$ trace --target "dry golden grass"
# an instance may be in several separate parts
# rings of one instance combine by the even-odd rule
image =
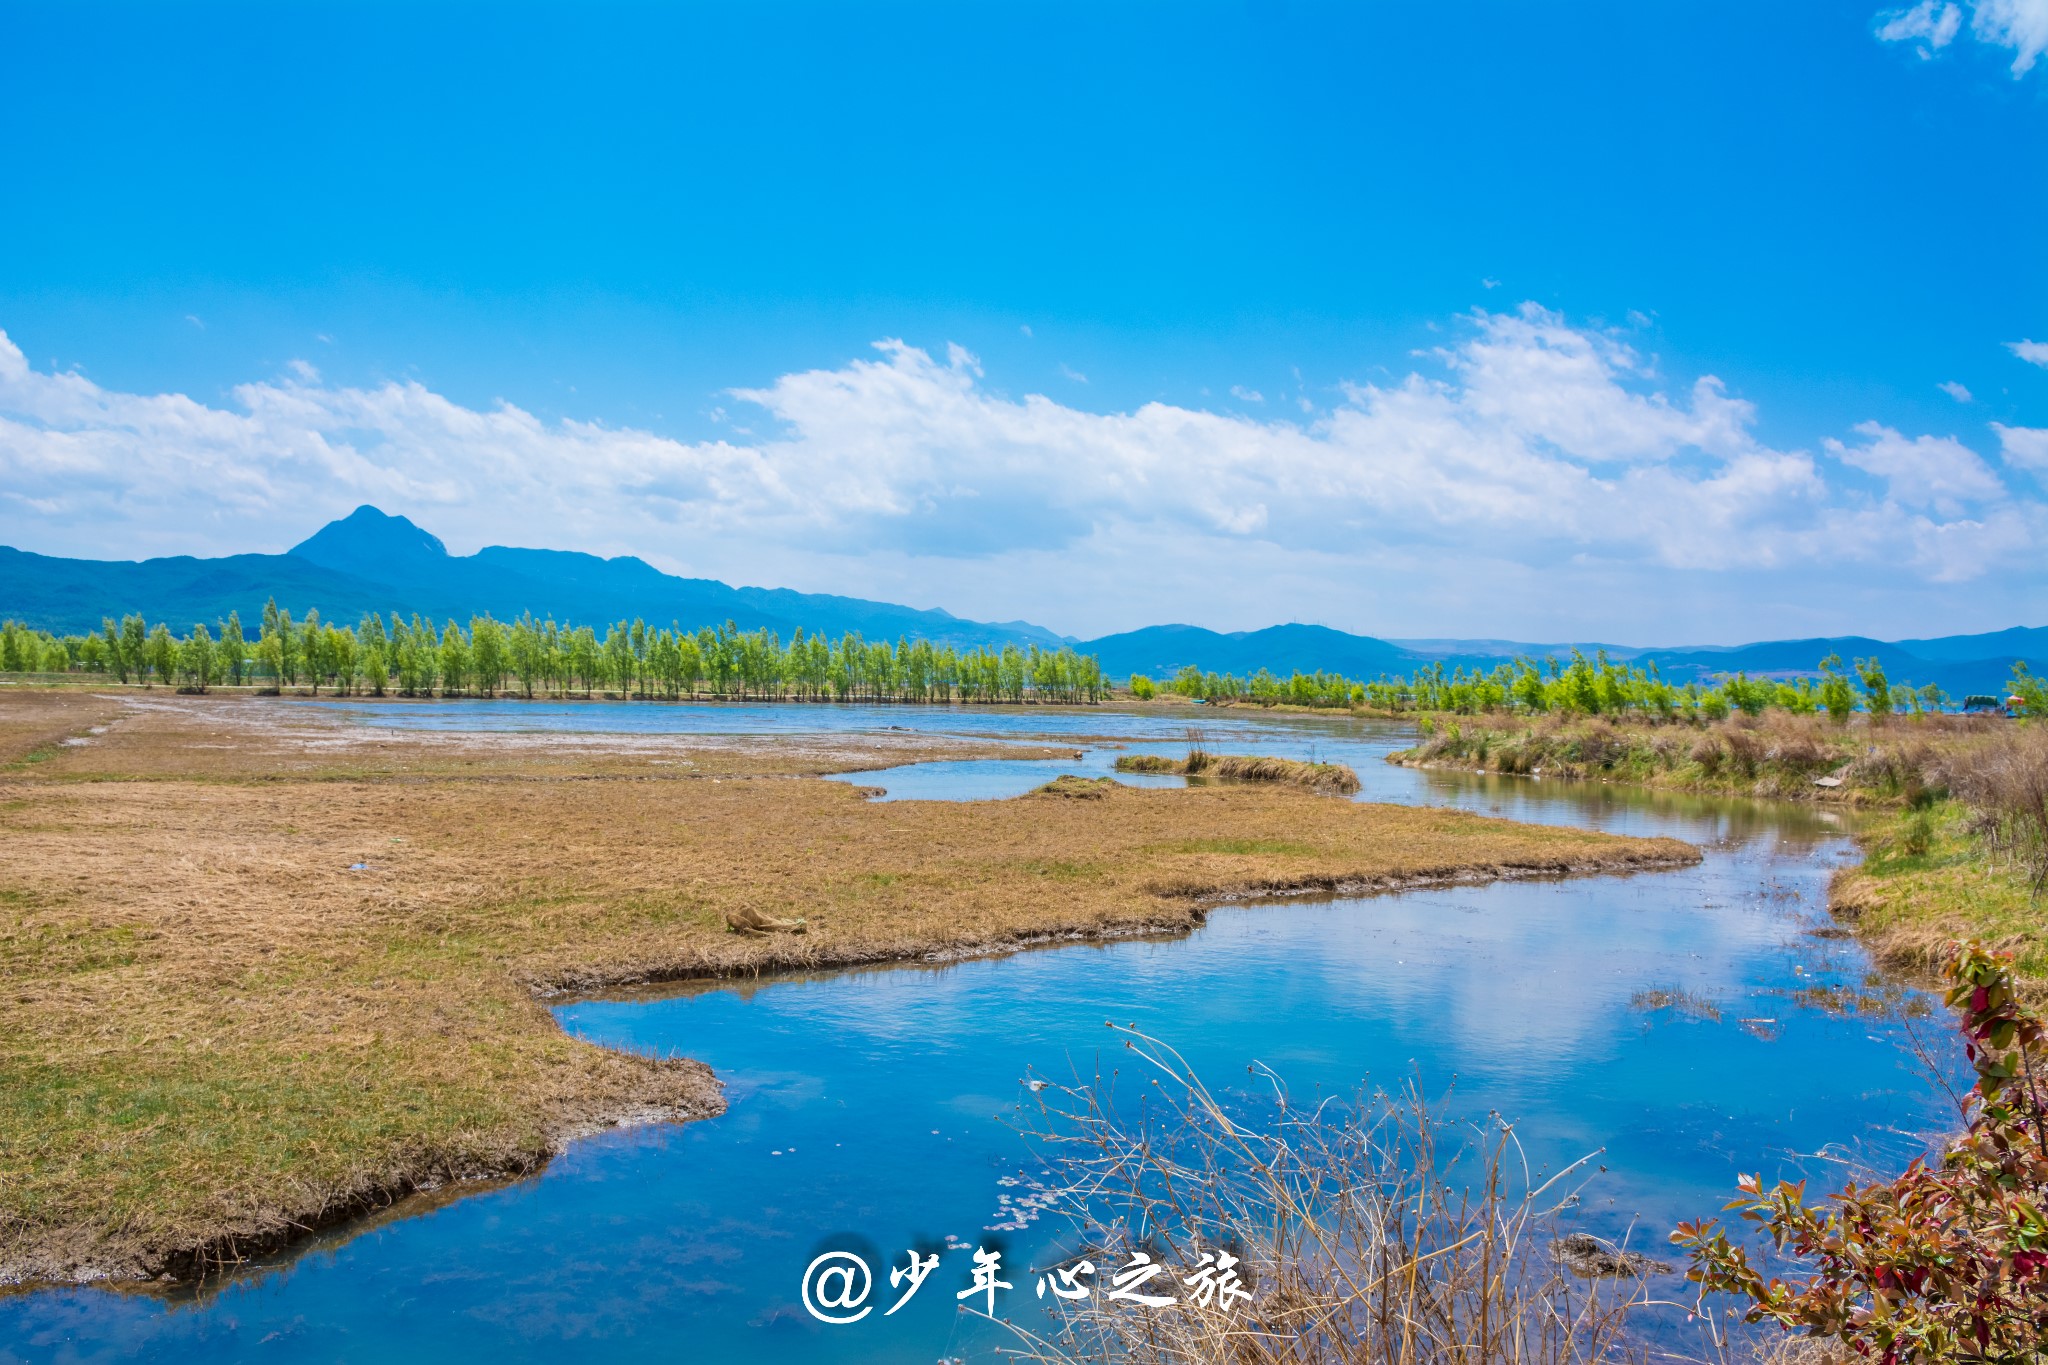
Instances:
[[[1197,748],[1181,761],[1154,755],[1125,755],[1116,760],[1115,769],[1126,772],[1179,774],[1202,779],[1249,783],[1284,783],[1330,794],[1355,794],[1361,786],[1355,770],[1344,764],[1307,762],[1271,756],[1213,755]]]
[[[164,699],[127,712],[93,740],[0,776],[0,1276],[188,1274],[423,1185],[530,1168],[579,1132],[619,1120],[716,1112],[719,1087],[702,1066],[621,1055],[567,1039],[537,999],[548,992],[644,981],[987,951],[1058,938],[1185,930],[1216,900],[1326,888],[1372,889],[1423,881],[1655,867],[1697,858],[1689,845],[1479,819],[1450,811],[1357,805],[1280,787],[1150,791],[1083,783],[1003,803],[868,803],[849,785],[781,775],[819,766],[876,766],[963,749],[902,736],[745,745],[722,738],[524,743],[497,737],[358,737],[296,718],[284,725],[259,700],[213,705]],[[32,748],[110,719],[91,696],[0,695],[0,737]],[[724,918],[741,910],[808,921],[806,934],[732,935]]]
[[[1638,717],[1578,716],[1436,715],[1422,718],[1429,737],[1394,760],[1418,767],[1470,768],[1564,779],[1614,781],[1661,788],[1719,794],[1885,806],[1904,805],[1943,781],[1942,770],[1961,756],[2002,742],[2011,722],[1953,715],[1895,716],[1875,724],[1862,715],[1840,726],[1824,715],[1802,716],[1772,710],[1757,718],[1736,714],[1718,722],[1693,723]],[[1818,778],[1838,785],[1816,786]]]

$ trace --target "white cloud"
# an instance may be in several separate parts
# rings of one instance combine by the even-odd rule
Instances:
[[[2009,465],[2015,465],[2042,473],[2048,473],[2048,428],[2011,427],[1994,421],[1991,426],[2000,438],[2002,458]]]
[[[2007,347],[2020,359],[2037,366],[2048,367],[2048,343],[2025,340],[2007,343]]]
[[[2000,583],[2029,584],[2048,536],[2041,503],[2022,500],[1961,442],[1865,423],[1821,458],[1760,442],[1753,408],[1709,375],[1668,393],[1648,360],[1614,339],[1528,305],[1469,315],[1420,372],[1346,388],[1334,409],[1295,422],[1149,403],[1129,412],[1090,413],[1036,394],[1011,399],[987,388],[974,355],[950,345],[943,360],[898,340],[840,368],[792,373],[730,397],[762,409],[761,434],[690,442],[593,421],[545,421],[510,403],[470,409],[415,383],[337,386],[307,366],[234,389],[229,405],[109,391],[78,374],[37,372],[0,336],[0,508],[22,548],[95,557],[282,548],[361,501],[410,515],[460,549],[502,541],[642,555],[666,567],[738,581],[889,597],[996,620],[1028,616],[1080,634],[1190,616],[1232,628],[1309,615],[1393,634],[1503,633],[1540,624],[1511,609],[1622,626],[1637,611],[1655,636],[1763,633],[1761,600],[1774,591],[1802,626],[1824,576],[1887,587],[1887,610],[1921,590],[2017,565]],[[2037,432],[1999,426],[2008,465],[2035,461]]]
[[[1831,437],[1823,443],[1828,451],[1841,461],[1887,482],[1890,500],[1906,508],[1932,507],[1952,517],[1960,513],[1964,504],[1999,498],[2007,491],[1996,475],[1978,455],[1954,439],[1923,436],[1911,439],[1876,422],[1864,422],[1853,428],[1865,443],[1853,447]]]
[[[1962,15],[1958,5],[1940,0],[1922,0],[1909,9],[1888,12],[1879,16],[1883,21],[1877,31],[1880,39],[1886,41],[1922,41],[1925,45],[1923,56],[1948,45],[1960,29]]]
[[[1937,385],[1940,390],[1959,403],[1967,404],[1973,401],[1973,396],[1968,388],[1960,382],[1954,381],[1944,381]]]
[[[2048,49],[2048,0],[1972,0],[1969,27],[1971,35],[1981,42],[2009,49],[2015,54],[2010,67],[2015,78],[2027,74],[2043,51]],[[1949,0],[1922,0],[1909,8],[1880,12],[1876,36],[1885,41],[1914,42],[1922,58],[1929,58],[1950,44],[1962,29],[1963,10]]]
[[[1258,391],[1239,385],[1233,385],[1229,391],[1232,396],[1244,402],[1259,404],[1263,404],[1265,400],[1264,395]]]
[[[1066,364],[1062,363],[1057,367],[1061,375],[1071,381],[1087,385],[1089,381],[1086,375]]]
[[[1971,22],[1972,33],[1983,41],[2014,49],[2015,55],[2011,68],[2015,76],[2026,74],[2044,50],[2048,50],[2048,0],[1977,0]]]

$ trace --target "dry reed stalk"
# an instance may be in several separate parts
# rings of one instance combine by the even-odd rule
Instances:
[[[1136,1073],[1154,1072],[1135,1118],[1120,1111],[1109,1080],[1045,1087],[1030,1131],[1055,1170],[1053,1189],[1039,1201],[1069,1216],[1102,1279],[1139,1246],[1167,1267],[1198,1267],[1204,1254],[1225,1250],[1239,1258],[1250,1301],[1199,1300],[1177,1283],[1178,1304],[1164,1309],[1111,1301],[1100,1293],[1069,1304],[1048,1336],[1019,1329],[1023,1358],[1053,1365],[1092,1360],[1168,1365],[1562,1365],[1642,1356],[1625,1334],[1629,1312],[1652,1302],[1640,1274],[1627,1272],[1606,1284],[1569,1275],[1555,1246],[1556,1215],[1571,1202],[1590,1157],[1543,1181],[1533,1178],[1511,1125],[1451,1125],[1433,1116],[1417,1092],[1373,1096],[1353,1106],[1294,1107],[1270,1070],[1276,1098],[1269,1107],[1219,1101],[1173,1048],[1133,1029],[1121,1029]]]

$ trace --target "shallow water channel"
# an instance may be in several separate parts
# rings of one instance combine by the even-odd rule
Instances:
[[[355,1226],[203,1292],[161,1296],[68,1288],[0,1297],[0,1361],[267,1359],[302,1361],[902,1361],[993,1358],[1005,1334],[956,1310],[974,1246],[1002,1247],[1008,1291],[997,1313],[1026,1320],[1035,1312],[1030,1267],[1048,1261],[1061,1231],[1016,1210],[1039,1164],[1008,1122],[1028,1072],[1060,1078],[1116,1058],[1105,1020],[1136,1024],[1177,1047],[1212,1084],[1235,1086],[1254,1060],[1275,1069],[1298,1097],[1415,1081],[1458,1114],[1511,1116],[1537,1162],[1554,1167],[1600,1149],[1578,1222],[1657,1254],[1673,1221],[1719,1209],[1739,1169],[1838,1179],[1843,1159],[1901,1160],[1945,1120],[1941,1097],[1906,1045],[1902,1012],[1837,1012],[1800,1000],[1814,984],[1864,985],[1868,964],[1854,944],[1816,938],[1829,871],[1855,856],[1840,816],[1795,806],[1664,796],[1624,788],[1400,769],[1383,761],[1408,735],[1383,723],[1227,714],[1198,718],[1210,749],[1351,762],[1366,784],[1360,799],[1446,805],[1525,820],[1679,836],[1707,849],[1703,865],[1681,871],[1222,908],[1189,937],[1057,948],[960,963],[844,972],[560,1004],[556,1017],[579,1037],[708,1061],[727,1082],[730,1112],[712,1122],[611,1131],[581,1142],[535,1177]],[[1143,752],[1182,753],[1189,720],[1096,711],[810,707],[510,706],[355,709],[359,721],[408,727],[753,732],[894,727],[1019,737],[1069,733],[1090,748],[1080,761],[937,763],[848,777],[898,799],[985,799],[1018,794],[1062,771],[1105,773],[1119,751],[1089,743],[1116,735]],[[828,1247],[863,1251],[882,1279],[867,1320],[828,1328],[797,1306],[804,1267]],[[882,1267],[952,1238],[938,1269],[900,1313]],[[1650,991],[1687,991],[1712,1009],[1650,1009]],[[1938,1016],[1918,1031],[1948,1051]]]

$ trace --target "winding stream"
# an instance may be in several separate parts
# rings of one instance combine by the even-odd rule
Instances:
[[[1206,1078],[1225,1084],[1264,1061],[1300,1095],[1416,1080],[1459,1112],[1511,1115],[1537,1160],[1554,1166],[1604,1147],[1580,1217],[1584,1226],[1656,1251],[1674,1220],[1719,1209],[1739,1168],[1838,1178],[1838,1157],[1899,1161],[1945,1120],[1938,1092],[1906,1049],[1900,1013],[1832,1013],[1796,998],[1812,984],[1862,985],[1868,964],[1854,944],[1817,938],[1828,872],[1854,856],[1841,816],[1790,806],[1395,768],[1382,760],[1407,734],[1383,723],[1227,714],[1201,720],[1211,749],[1351,762],[1366,784],[1359,799],[1447,805],[1520,819],[1680,837],[1708,850],[1702,865],[1681,871],[1220,909],[1192,936],[1027,952],[996,959],[782,978],[563,1004],[555,1015],[579,1037],[706,1060],[727,1081],[730,1112],[713,1122],[612,1131],[579,1143],[538,1176],[349,1229],[197,1295],[45,1290],[0,1299],[0,1360],[597,1361],[626,1359],[921,1362],[988,1358],[1005,1337],[955,1311],[974,1245],[1003,1246],[1012,1317],[1030,1313],[1030,1273],[1057,1231],[1014,1212],[1036,1165],[1006,1122],[1026,1074],[1088,1070],[1112,1048],[1103,1021],[1133,1022],[1178,1047]],[[1137,749],[1180,754],[1188,721],[1097,712],[812,707],[450,706],[356,710],[362,722],[409,727],[755,732],[896,727],[997,736],[1138,737]],[[798,1278],[820,1249],[863,1249],[876,1267],[951,1236],[959,1244],[909,1305],[852,1325],[826,1328],[798,1308]],[[1118,751],[1092,746],[1081,761],[936,763],[848,777],[902,800],[1014,796],[1062,771],[1105,772]],[[1719,1013],[1648,1009],[1637,997],[1650,989],[1691,991]]]

